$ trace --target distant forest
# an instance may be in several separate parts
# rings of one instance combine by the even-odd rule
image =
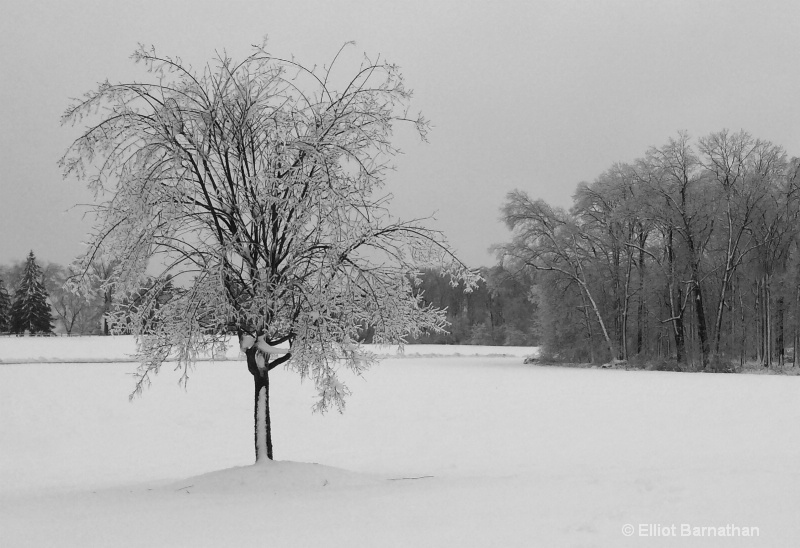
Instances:
[[[432,270],[423,271],[422,283],[418,288],[425,304],[447,309],[447,317],[450,325],[446,334],[430,334],[407,342],[421,344],[527,345],[537,345],[539,336],[536,307],[531,301],[531,280],[525,275],[511,275],[500,267],[480,268],[483,279],[475,290],[465,294],[463,285],[453,287],[449,279]],[[53,262],[43,264],[40,270],[55,326],[54,332],[71,335],[111,334],[113,327],[106,315],[113,307],[112,295],[101,288],[113,265],[95,264],[89,276],[92,286],[91,297],[87,299],[63,287],[70,275],[70,268]],[[0,281],[8,291],[12,300],[23,279],[25,260],[9,266],[0,266]],[[171,283],[163,285],[146,284],[139,295],[131,295],[124,304],[133,303],[148,291],[159,291],[158,301],[166,302],[175,289]],[[371,330],[365,328],[362,339],[369,343]]]
[[[451,285],[450,280],[431,270],[424,271],[419,289],[425,302],[438,308],[446,309],[449,326],[448,333],[427,335],[409,342],[419,343],[523,346],[536,346],[539,342],[538,308],[533,298],[533,279],[524,272],[511,273],[498,266],[490,268],[481,268],[480,272],[483,279],[472,292],[465,292],[463,285]]]
[[[163,283],[157,283],[151,278],[146,279],[139,290],[129,293],[121,303],[116,303],[110,289],[104,289],[104,283],[108,278],[115,264],[101,261],[94,262],[86,276],[88,298],[82,291],[75,291],[66,284],[75,274],[72,267],[50,262],[36,267],[54,326],[52,333],[45,330],[30,333],[40,335],[54,334],[77,335],[109,335],[113,332],[127,333],[125,322],[130,320],[129,313],[135,311],[138,303],[146,296],[153,296],[156,307],[164,305],[178,290],[169,279]],[[9,293],[9,302],[14,302],[24,286],[26,262],[22,261],[9,266],[0,265],[0,294],[4,290]],[[4,311],[0,298],[0,326],[6,326],[0,333],[24,334],[28,329],[14,328],[14,322],[10,321],[11,310]],[[129,314],[121,320],[117,316],[115,320],[111,314],[116,304],[123,304]],[[9,316],[8,321],[4,323],[3,316]]]
[[[72,334],[102,334],[104,330],[103,316],[111,302],[104,303],[103,295],[99,294],[87,299],[70,291],[64,285],[71,274],[68,267],[51,262],[40,265],[36,264],[38,281],[43,284],[43,291],[55,328],[55,333]],[[11,265],[0,265],[0,292],[8,295],[9,307],[2,307],[3,299],[0,295],[0,326],[4,327],[0,331],[21,334],[28,330],[14,327],[11,317],[11,303],[17,301],[23,291],[25,275],[26,261],[22,260]],[[42,330],[40,334],[48,334],[49,330]]]

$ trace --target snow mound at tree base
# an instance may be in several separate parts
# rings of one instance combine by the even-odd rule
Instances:
[[[306,463],[287,461],[267,461],[252,465],[232,468],[213,472],[193,477],[165,486],[166,491],[181,491],[192,494],[285,494],[313,490],[330,490],[375,485],[387,482],[383,478],[367,474],[362,474],[314,463]]]

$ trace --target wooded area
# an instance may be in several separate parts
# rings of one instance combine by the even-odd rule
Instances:
[[[449,325],[446,333],[430,333],[409,341],[415,343],[526,346],[538,346],[540,335],[537,304],[532,300],[533,278],[524,272],[512,274],[499,266],[489,268],[483,267],[479,269],[482,279],[472,291],[465,293],[463,284],[451,285],[449,277],[443,277],[433,270],[423,272],[419,288],[426,303],[438,308],[446,309]]]
[[[800,240],[798,236],[800,161],[788,158],[782,147],[745,133],[724,130],[693,141],[684,132],[631,163],[616,163],[592,182],[579,184],[570,211],[552,206],[519,190],[510,193],[502,210],[514,238],[501,249],[501,263],[512,272],[535,272],[542,337],[546,355],[574,361],[674,359],[680,367],[725,370],[752,360],[768,365],[797,361],[793,351],[800,335]]]
[[[482,279],[471,292],[465,292],[463,283],[452,285],[450,276],[443,276],[434,269],[425,270],[421,275],[417,290],[422,292],[423,303],[447,310],[448,331],[439,333],[431,332],[408,340],[418,344],[457,344],[534,346],[538,344],[540,331],[536,303],[532,301],[533,279],[524,273],[514,275],[497,266],[491,268],[483,267],[479,269]],[[113,330],[126,332],[126,326],[104,315],[114,307],[114,296],[102,288],[114,265],[95,261],[90,270],[92,288],[87,299],[63,286],[70,275],[71,268],[49,261],[38,271],[55,325],[55,332],[68,335],[108,335]],[[0,266],[0,333],[16,333],[3,319],[10,314],[12,298],[21,286],[26,263],[20,262],[9,266]],[[157,286],[151,278],[121,303],[125,307],[131,305],[135,311],[143,299],[152,300],[159,305],[165,304],[177,290],[171,282]],[[371,343],[373,333],[371,329],[364,329],[361,340]]]
[[[798,363],[794,351],[800,338],[800,159],[788,159],[783,147],[745,133],[725,130],[694,140],[682,133],[630,163],[616,163],[592,182],[578,185],[570,210],[555,207],[518,189],[510,193],[501,211],[513,235],[512,241],[499,247],[499,265],[480,269],[483,280],[470,292],[434,270],[422,272],[418,286],[425,303],[447,310],[448,332],[423,334],[408,341],[419,343],[505,345],[543,345],[543,355],[556,360],[587,362],[668,360],[680,368],[728,370],[752,361],[766,366]],[[63,288],[70,268],[48,262],[40,271],[58,331],[76,334],[109,333],[110,325],[102,318],[113,306],[111,295],[101,289],[114,265],[92,264],[90,276],[96,289],[88,300]],[[0,277],[11,296],[22,280],[25,262],[0,269]],[[372,332],[365,328],[362,339],[370,341]]]
[[[111,325],[105,315],[113,308],[111,294],[100,287],[110,273],[111,265],[98,261],[93,262],[89,273],[91,289],[88,294],[78,294],[67,287],[67,281],[74,276],[74,268],[51,262],[44,263],[40,268],[32,251],[27,260],[9,265],[0,265],[0,333],[26,334],[51,334],[84,335],[111,334]],[[24,303],[25,307],[35,310],[35,315],[47,317],[52,325],[47,328],[47,321],[38,322],[41,325],[26,325],[22,322],[15,322],[12,303]]]

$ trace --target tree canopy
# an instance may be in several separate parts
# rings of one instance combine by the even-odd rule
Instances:
[[[347,391],[335,374],[341,364],[359,373],[372,361],[357,343],[360,329],[373,327],[375,343],[399,343],[424,331],[441,331],[445,325],[443,312],[423,303],[414,290],[421,267],[436,267],[471,288],[477,277],[455,258],[442,234],[426,226],[424,220],[400,221],[388,212],[390,196],[381,191],[397,149],[390,141],[395,125],[408,124],[424,139],[429,127],[424,117],[408,115],[410,95],[397,66],[365,57],[346,79],[336,70],[347,48],[340,50],[328,66],[308,68],[294,60],[274,57],[262,45],[241,62],[222,55],[197,72],[177,59],[140,46],[132,58],[151,74],[150,82],[104,83],[66,110],[63,123],[89,123],[61,160],[65,175],[85,180],[97,195],[97,228],[80,266],[84,273],[98,257],[115,266],[104,284],[122,303],[124,296],[145,289],[134,310],[118,306],[114,314],[134,317],[131,329],[139,338],[141,364],[137,386],[139,391],[167,358],[178,360],[185,374],[198,353],[225,342],[231,333],[238,334],[243,350],[258,349],[249,365],[267,371],[279,362],[314,380],[319,392],[318,410],[342,405]],[[290,343],[291,352],[269,363],[269,356],[281,340]],[[158,297],[170,279],[176,285],[167,303]],[[149,288],[142,288],[148,272],[159,270]]]

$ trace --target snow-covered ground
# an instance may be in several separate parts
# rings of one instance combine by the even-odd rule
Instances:
[[[132,363],[10,363],[5,341],[12,340],[16,358],[54,360],[37,338],[27,347],[17,339],[0,340],[0,434],[0,546],[329,546],[381,547],[742,546],[800,547],[800,441],[794,433],[800,423],[800,383],[797,377],[699,374],[546,367],[521,364],[531,349],[515,349],[512,357],[496,357],[508,349],[460,347],[419,350],[439,357],[420,357],[388,358],[361,379],[348,379],[353,394],[344,414],[312,415],[313,388],[281,368],[272,374],[272,415],[277,463],[253,467],[252,380],[241,361],[199,362],[186,392],[177,386],[178,375],[166,368],[145,396],[129,403]],[[57,339],[77,342],[74,356],[118,358],[123,342],[98,351],[98,339]],[[757,533],[758,537],[709,537],[712,532]]]
[[[132,336],[32,337],[0,336],[0,363],[80,363],[134,361],[133,355],[137,352],[135,340]],[[365,345],[375,354],[388,357],[437,356],[528,356],[533,350],[529,347],[456,346],[438,345],[406,345],[401,353],[396,345],[387,346]],[[242,359],[239,350],[238,342],[234,340],[230,343],[224,356],[213,356],[217,360],[235,360]],[[210,355],[203,359],[211,359]]]

